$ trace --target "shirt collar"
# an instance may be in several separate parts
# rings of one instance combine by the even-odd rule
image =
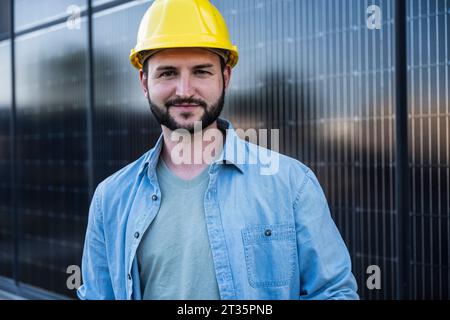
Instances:
[[[226,136],[224,147],[220,155],[215,159],[214,164],[219,164],[232,165],[238,169],[243,174],[243,165],[237,161],[235,150],[247,152],[247,147],[243,140],[237,135],[231,123],[227,120],[222,118],[217,118],[217,126]],[[154,147],[146,154],[144,162],[140,165],[139,174],[141,174],[146,169],[150,169],[150,172],[155,172],[164,141],[162,132],[161,133]]]

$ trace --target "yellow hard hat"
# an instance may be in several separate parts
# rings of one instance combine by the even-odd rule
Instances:
[[[227,64],[233,67],[237,64],[238,58],[238,54],[237,47],[231,43],[225,21],[218,10],[211,4],[209,0],[155,0],[143,17],[141,21],[138,33],[136,46],[131,51],[130,60],[134,67],[138,69],[142,69],[142,57],[150,50],[173,48],[195,47],[221,49],[228,53],[228,59]]]

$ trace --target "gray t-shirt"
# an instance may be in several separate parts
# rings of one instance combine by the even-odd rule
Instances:
[[[164,299],[185,300],[202,300],[207,299],[214,300],[220,298],[205,220],[203,199],[209,182],[208,168],[191,180],[183,180],[172,173],[160,157],[156,170],[159,184],[161,191],[161,206],[154,220],[145,233],[137,251],[137,255],[140,273],[140,280],[143,299],[148,300]]]

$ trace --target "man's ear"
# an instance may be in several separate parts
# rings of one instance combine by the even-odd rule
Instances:
[[[232,70],[230,66],[228,65],[226,65],[223,72],[224,85],[225,89],[227,88],[230,82]]]
[[[144,95],[147,99],[148,97],[148,76],[146,73],[145,74],[141,68],[139,71],[140,84],[142,89],[143,89]]]

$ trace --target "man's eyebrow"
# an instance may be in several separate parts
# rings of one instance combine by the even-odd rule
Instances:
[[[163,66],[159,66],[154,70],[157,71],[170,71],[177,70],[177,68],[173,66],[169,65],[161,65]],[[206,64],[202,64],[196,65],[192,68],[194,69],[201,69],[214,67],[214,65],[210,63],[204,63]]]
[[[207,64],[203,64],[197,65],[192,68],[197,69],[209,68],[214,67],[214,65],[209,63],[205,63]]]
[[[167,65],[162,65],[164,66],[160,66],[156,68],[156,71],[174,70],[175,70],[177,69],[173,66]]]

